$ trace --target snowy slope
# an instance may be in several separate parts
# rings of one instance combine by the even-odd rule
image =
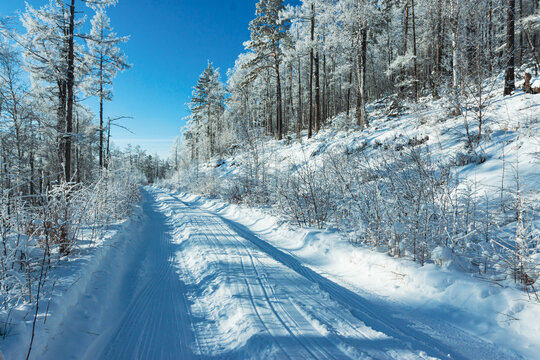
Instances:
[[[283,171],[316,160],[326,153],[339,152],[353,152],[365,148],[368,152],[368,158],[382,148],[398,149],[406,147],[412,139],[430,147],[435,161],[459,160],[460,155],[470,152],[466,147],[467,140],[464,116],[453,116],[450,112],[452,105],[443,100],[424,99],[418,104],[409,104],[399,116],[388,116],[388,110],[385,105],[371,104],[368,109],[372,118],[370,126],[363,132],[353,125],[354,113],[348,118],[343,114],[331,120],[331,125],[323,129],[311,139],[307,139],[304,131],[302,143],[296,142],[269,140],[264,145],[260,161],[275,170]],[[505,167],[504,181],[510,184],[514,184],[514,169],[518,167],[524,190],[538,192],[540,183],[538,168],[540,156],[540,96],[527,94],[519,90],[514,95],[505,97],[500,95],[495,91],[486,97],[482,140],[473,152],[485,158],[484,163],[458,167],[454,170],[463,182],[476,182],[479,186],[495,192],[500,187],[503,176],[503,160]],[[241,152],[229,158],[203,165],[202,171],[211,172],[224,179],[241,173],[249,155]],[[467,117],[471,133],[477,133],[475,114],[470,111]]]
[[[424,267],[403,259],[392,258],[385,254],[386,250],[351,245],[347,240],[356,235],[354,227],[335,230],[336,224],[329,221],[330,230],[294,230],[295,219],[277,203],[263,204],[237,190],[236,185],[253,169],[254,153],[240,151],[229,157],[200,166],[198,170],[201,180],[186,184],[186,176],[179,176],[170,186],[196,193],[202,193],[229,201],[243,201],[262,210],[255,210],[219,202],[201,201],[209,208],[255,229],[275,246],[294,255],[311,268],[358,293],[379,299],[384,299],[424,320],[429,319],[433,328],[447,326],[446,322],[488,341],[513,349],[526,358],[535,358],[540,348],[540,307],[535,295],[523,290],[523,286],[513,280],[512,272],[504,264],[503,253],[508,250],[500,247],[496,242],[513,244],[519,226],[526,227],[531,265],[528,270],[534,282],[540,274],[540,256],[538,250],[540,220],[540,95],[525,94],[521,89],[507,97],[500,96],[500,86],[493,86],[494,91],[484,93],[484,103],[482,138],[472,149],[467,146],[467,125],[472,136],[477,132],[478,120],[477,109],[463,107],[461,116],[452,115],[455,105],[442,100],[424,99],[418,104],[408,104],[397,113],[384,102],[369,105],[371,125],[363,132],[351,124],[354,120],[341,114],[312,139],[303,138],[301,143],[291,139],[280,141],[270,140],[258,145],[256,162],[265,166],[268,173],[283,178],[304,168],[324,168],[327,159],[335,154],[363,153],[365,161],[375,163],[385,155],[418,145],[428,149],[432,161],[450,165],[453,177],[459,185],[455,191],[464,191],[492,207],[502,208],[499,215],[488,222],[492,253],[487,253],[495,265],[488,271],[474,260],[475,248],[466,244],[458,257],[443,247],[434,249]],[[516,205],[518,197],[526,219],[523,226],[516,223]],[[527,290],[539,290],[537,283]],[[279,218],[268,218],[271,213]]]
[[[330,202],[328,214],[340,216],[339,212],[350,211],[339,207],[349,203],[335,197],[343,195],[331,188],[342,179],[331,179],[336,174],[335,167],[347,173],[347,162],[356,162],[352,171],[361,172],[365,170],[368,175],[350,173],[339,185],[347,188],[346,181],[354,181],[353,192],[362,187],[362,183],[378,176],[383,177],[383,185],[394,181],[392,171],[396,169],[407,176],[401,163],[414,161],[425,162],[417,172],[432,171],[424,185],[434,185],[438,180],[450,182],[438,189],[440,197],[463,202],[456,206],[456,211],[469,210],[474,223],[473,234],[468,234],[468,214],[457,230],[464,233],[456,235],[460,248],[450,247],[450,251],[469,256],[479,272],[486,271],[479,264],[489,252],[491,260],[500,255],[500,244],[514,248],[518,228],[529,243],[529,261],[535,261],[534,249],[540,238],[540,172],[540,97],[517,90],[513,96],[500,96],[500,86],[494,86],[494,90],[483,95],[482,136],[477,143],[478,109],[462,106],[460,116],[453,115],[456,105],[445,100],[425,98],[418,104],[409,104],[397,110],[392,108],[390,100],[369,105],[371,124],[364,132],[353,125],[354,119],[341,114],[310,140],[304,135],[301,143],[293,139],[259,141],[251,151],[238,151],[230,157],[199,165],[195,177],[193,167],[181,172],[171,183],[172,188],[179,188],[185,191],[218,197],[230,202],[241,202],[261,207],[273,207],[273,212],[294,223],[316,225],[316,220],[302,221],[286,201],[305,206],[301,211],[312,211],[308,204],[299,204],[320,196],[319,204],[325,205]],[[325,218],[323,226],[337,226],[354,241],[361,241],[367,227],[360,214],[370,208],[365,200],[364,209],[352,209],[358,213],[348,220],[349,224],[336,223],[332,218]],[[428,261],[443,257],[448,249],[435,249],[434,241],[428,238]],[[314,186],[316,194],[300,194],[309,200],[289,199],[300,190],[306,192],[307,186]],[[536,268],[529,271],[532,280],[540,277],[540,256],[536,255]],[[384,224],[386,232],[400,226],[410,232],[412,224]],[[509,275],[495,260],[489,266]],[[449,170],[451,175],[446,178],[439,173]],[[383,195],[380,199],[370,200],[392,202]],[[402,254],[411,254],[411,244]],[[262,179],[253,182],[254,172]],[[479,244],[483,237],[490,245]],[[516,222],[517,211],[521,217],[521,223]],[[479,222],[485,223],[485,229],[480,229]],[[401,181],[397,186],[411,186]],[[440,211],[442,200],[436,199]],[[291,178],[298,183],[291,186]],[[468,132],[473,145],[469,144]],[[410,215],[408,221],[415,221]]]

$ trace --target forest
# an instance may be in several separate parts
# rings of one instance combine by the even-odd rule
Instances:
[[[239,55],[234,68],[228,71],[226,84],[220,83],[220,72],[209,63],[194,88],[189,129],[184,135],[186,147],[191,147],[191,159],[199,161],[226,152],[237,140],[238,128],[261,130],[279,140],[285,137],[300,137],[301,131],[307,130],[308,139],[339,113],[354,114],[354,122],[363,129],[369,126],[369,116],[366,112],[366,104],[392,96],[396,106],[403,100],[418,102],[420,97],[445,98],[458,113],[470,98],[476,99],[477,106],[482,107],[486,80],[501,73],[505,75],[504,92],[508,96],[515,88],[516,75],[522,79],[529,67],[537,74],[539,65],[538,44],[538,0],[510,1],[486,0],[479,1],[451,0],[360,1],[354,0],[332,1],[304,1],[297,7],[285,6],[285,1],[259,1],[256,16],[250,24],[251,39],[245,42],[246,52]],[[481,139],[482,123],[480,118],[475,136]]]

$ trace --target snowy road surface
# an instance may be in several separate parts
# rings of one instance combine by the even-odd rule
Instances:
[[[365,359],[512,359],[516,356],[439,320],[423,322],[410,313],[403,314],[382,302],[369,300],[302,265],[297,259],[262,240],[246,227],[183,201],[177,196],[155,188],[145,188],[143,196],[143,222],[141,231],[135,233],[122,257],[108,268],[94,274],[84,297],[70,308],[59,333],[51,334],[45,354],[35,355],[47,359],[188,359],[193,358],[216,359]]]

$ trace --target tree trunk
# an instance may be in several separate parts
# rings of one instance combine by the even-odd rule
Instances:
[[[357,115],[357,125],[361,126],[361,130],[368,126],[367,122],[367,118],[365,112],[365,91],[366,79],[367,57],[367,30],[364,24],[363,27],[360,31],[360,52],[358,56],[358,67],[357,76],[358,80],[357,103]]]
[[[366,96],[367,96],[366,92],[367,88],[366,87],[367,65],[367,28],[364,26],[362,30],[362,79],[361,86],[362,108],[362,116],[363,126],[369,127],[369,124],[366,112]]]
[[[452,54],[452,86],[455,92],[457,93],[459,83],[458,66],[458,43],[459,21],[459,17],[458,0],[451,0],[451,11],[452,17],[451,24],[452,40],[451,38]]]
[[[506,58],[507,62],[505,76],[504,95],[510,95],[515,89],[515,44],[514,46],[515,38],[515,0],[507,0],[507,23],[506,46]]]
[[[414,71],[414,84],[415,102],[418,102],[419,95],[418,92],[418,69],[416,56],[417,56],[416,32],[415,19],[415,5],[414,0],[411,0],[412,20],[413,45],[413,53],[414,59],[413,57]]]
[[[320,129],[321,110],[320,97],[320,82],[319,59],[319,53],[317,50],[315,57],[315,105],[314,109],[315,121],[315,133],[318,133]]]
[[[107,167],[108,169],[110,157],[110,146],[111,128],[111,121],[109,118],[108,122],[107,131],[107,143],[105,157],[104,163],[106,169]]]
[[[212,138],[213,136],[212,131],[211,112],[211,107],[210,102],[208,102],[207,111],[207,136],[209,144],[209,150],[208,148],[209,154],[209,158],[212,158],[213,154],[213,142]]]
[[[58,174],[57,177],[58,182],[60,182],[62,176],[60,175],[64,169],[60,166],[64,162],[65,150],[66,147],[64,134],[66,129],[66,114],[67,92],[67,87],[65,79],[63,79],[58,81],[57,85],[58,87],[58,96],[57,119],[57,125],[56,132],[57,130],[58,153],[57,153],[59,166],[56,170]]]
[[[296,131],[298,140],[301,141],[301,133],[303,125],[302,104],[302,88],[301,83],[302,85],[301,78],[301,64],[300,57],[298,57],[298,93],[297,124]]]
[[[77,180],[75,180],[79,183],[81,183],[82,179],[82,171],[80,151],[80,145],[78,142],[75,147],[75,154],[76,170]],[[76,112],[76,124],[75,122],[76,133],[80,133],[80,123],[79,114],[80,113]]]
[[[433,81],[433,96],[435,99],[438,98],[438,88],[441,76],[442,45],[442,6],[440,1],[437,1],[437,10],[436,21],[435,34],[435,60],[434,73],[435,75]]]
[[[71,0],[70,11],[70,18],[68,38],[68,53],[67,90],[67,104],[65,144],[65,151],[64,178],[66,182],[71,182],[71,151],[72,143],[73,121],[74,90],[74,30],[75,8],[75,0]]]
[[[293,68],[292,61],[289,66],[289,106],[290,108],[288,114],[288,118],[286,122],[287,125],[284,130],[286,136],[289,131],[290,131],[291,121],[291,120],[294,116],[294,105],[293,96],[294,98],[293,89]]]
[[[489,69],[490,75],[493,70],[493,61],[494,57],[493,52],[493,44],[492,46],[493,38],[493,4],[493,0],[489,0],[488,24],[488,40],[489,62]]]
[[[323,54],[323,63],[322,67],[323,71],[322,70],[323,78],[322,83],[323,83],[321,99],[322,103],[322,107],[321,116],[320,118],[321,124],[320,126],[323,126],[325,121],[328,117],[328,89],[327,85],[328,73],[326,63],[326,54]],[[323,37],[323,41],[324,43],[324,39]]]
[[[518,61],[519,66],[523,65],[523,33],[522,29],[519,33],[519,49],[518,53],[519,57],[519,63]],[[521,20],[523,17],[523,1],[521,0],[519,0],[519,14],[518,21],[522,21]]]
[[[103,146],[104,138],[103,134],[104,130],[103,125],[104,127],[104,112],[103,105],[104,101],[103,76],[103,56],[100,59],[100,112],[99,116],[100,116],[99,139],[99,165],[100,169],[103,168],[104,163],[103,160],[103,155],[104,151]]]
[[[275,53],[275,69],[277,80],[277,87],[276,91],[277,99],[277,117],[276,121],[278,123],[276,124],[277,130],[277,138],[278,140],[282,140],[283,132],[282,125],[283,127],[282,116],[282,104],[281,83],[279,67],[279,61],[277,57],[277,53]]]
[[[404,36],[403,51],[403,55],[405,55],[407,54],[407,50],[408,44],[407,45],[408,39],[408,33],[409,27],[408,29],[409,21],[409,5],[408,0],[405,5],[404,27]]]
[[[314,4],[311,4],[311,10],[312,14],[311,19],[311,35],[310,58],[310,69],[309,92],[309,104],[310,108],[309,111],[308,134],[308,139],[312,137],[312,132],[314,116],[313,111],[314,107],[313,102],[313,84],[314,52],[313,47],[314,37],[315,17]]]
[[[274,135],[273,128],[273,124],[272,109],[271,104],[272,98],[271,100],[270,77],[269,69],[266,74],[266,103],[265,105],[266,109],[267,123],[267,133],[273,136]]]
[[[350,102],[352,87],[352,83],[353,71],[352,66],[349,72],[348,85],[346,103],[346,113],[348,117],[350,113]],[[353,62],[352,60],[351,63]]]

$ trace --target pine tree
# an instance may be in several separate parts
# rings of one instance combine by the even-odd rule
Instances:
[[[195,142],[201,146],[204,138],[207,142],[206,146],[207,150],[205,158],[210,158],[214,156],[216,152],[216,139],[219,135],[221,128],[221,119],[224,109],[224,100],[225,96],[223,87],[220,81],[219,69],[214,69],[210,62],[207,67],[200,76],[197,84],[194,88],[190,106],[191,114],[191,118],[190,122],[192,126],[190,130],[196,137]]]
[[[281,44],[287,36],[287,31],[289,28],[289,22],[280,20],[279,12],[285,9],[283,0],[260,0],[256,7],[256,18],[250,22],[249,28],[251,32],[251,40],[247,46],[256,53],[256,57],[251,64],[256,72],[260,72],[264,67],[264,61],[271,59],[276,77],[276,95],[277,107],[276,111],[277,121],[277,139],[281,141],[283,134],[283,122],[281,80],[280,71],[280,65],[282,58]]]

